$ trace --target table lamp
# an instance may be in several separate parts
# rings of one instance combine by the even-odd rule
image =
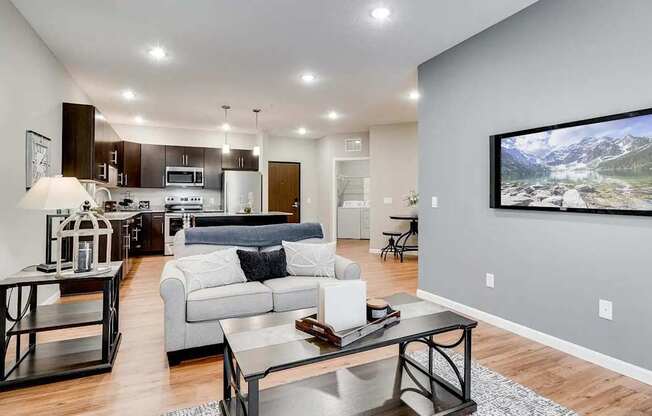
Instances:
[[[78,263],[79,237],[93,237],[93,247],[99,247],[99,235],[106,235],[107,243],[106,263],[100,264],[98,260],[98,250],[94,249],[90,270],[83,274],[88,275],[98,274],[106,271],[110,268],[111,250],[111,240],[112,228],[110,222],[105,218],[90,209],[98,207],[90,194],[86,191],[77,178],[58,175],[53,177],[44,177],[38,180],[34,186],[29,190],[18,204],[20,208],[36,210],[54,210],[71,209],[72,213],[60,224],[56,233],[57,239],[57,258],[56,271],[58,275],[76,274],[74,268]],[[62,246],[64,238],[73,238],[73,267],[72,271],[62,272]],[[92,227],[81,229],[82,221],[89,221]],[[100,228],[99,222],[105,223],[106,228]],[[48,265],[40,265],[49,269]],[[39,270],[43,270],[42,266]]]

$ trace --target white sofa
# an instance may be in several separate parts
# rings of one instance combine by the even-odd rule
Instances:
[[[176,266],[176,260],[171,260],[165,265],[160,282],[160,294],[164,302],[165,347],[170,365],[178,364],[183,359],[220,352],[224,337],[219,324],[220,319],[286,311],[314,307],[317,302],[317,290],[319,282],[331,279],[306,276],[291,276],[259,282],[249,282],[190,291],[183,272]],[[211,245],[185,245],[185,231],[178,231],[174,241],[174,253],[175,259],[192,255],[211,252],[231,247]],[[341,280],[360,279],[360,268],[358,264],[341,256],[336,256],[335,265],[335,277]],[[240,247],[246,250],[276,250],[281,246],[269,247]],[[321,242],[322,240],[311,239],[304,242]]]

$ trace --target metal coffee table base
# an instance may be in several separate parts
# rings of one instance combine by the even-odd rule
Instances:
[[[399,355],[396,357],[349,368],[267,389],[261,393],[259,389],[259,378],[247,380],[247,393],[243,391],[241,384],[241,371],[229,347],[225,341],[223,399],[220,403],[220,408],[224,416],[270,416],[310,414],[346,416],[362,414],[385,415],[433,415],[437,416],[467,415],[477,411],[477,405],[471,398],[471,329],[466,329],[454,344],[438,344],[430,337],[399,343]],[[434,354],[439,354],[449,364],[459,383],[459,388],[433,372]],[[407,346],[412,343],[422,343],[428,347],[429,363],[428,369],[407,355]],[[456,347],[464,343],[464,367],[461,371],[444,350]]]

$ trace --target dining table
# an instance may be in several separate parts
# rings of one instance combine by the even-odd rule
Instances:
[[[409,226],[408,230],[399,236],[395,243],[398,253],[400,257],[400,261],[403,262],[404,253],[414,251],[414,252],[418,251],[418,244],[408,244],[408,240],[413,236],[418,236],[418,215],[403,214],[401,215],[390,215],[389,219],[400,221],[409,221]]]

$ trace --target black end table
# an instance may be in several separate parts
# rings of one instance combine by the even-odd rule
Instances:
[[[223,399],[219,405],[223,415],[270,416],[316,414],[324,416],[381,415],[403,416],[432,415],[440,416],[467,415],[477,410],[477,405],[471,398],[471,364],[472,330],[478,323],[434,304],[406,294],[396,294],[385,299],[395,308],[401,310],[402,318],[400,323],[357,341],[343,348],[338,348],[293,328],[295,320],[316,313],[314,308],[295,311],[221,320],[220,324],[224,332],[224,358]],[[399,356],[337,371],[260,391],[259,380],[274,372],[384,347],[398,344]],[[433,372],[433,354],[440,354],[451,367],[460,386],[455,386]],[[430,354],[427,368],[406,354],[407,346],[414,342],[426,345]],[[460,371],[444,350],[464,344],[464,368]],[[456,342],[444,345],[433,340],[433,336],[459,330],[460,336]]]
[[[110,270],[102,274],[93,276],[58,276],[54,273],[45,273],[37,271],[33,266],[0,281],[0,334],[6,334],[0,341],[0,390],[45,383],[111,371],[117,353],[121,338],[119,330],[119,288],[122,272],[122,262],[112,262]],[[38,286],[57,284],[64,282],[90,282],[101,282],[103,289],[103,299],[98,301],[83,301],[39,306],[37,302]],[[92,325],[102,325],[102,335],[62,340],[54,342],[37,343],[37,333]],[[15,342],[15,356],[13,360],[8,357],[8,346],[13,338]],[[14,295],[16,300],[15,312],[10,311],[8,302]],[[22,335],[28,335],[27,346],[21,343]],[[28,289],[27,300],[23,303],[23,290]]]

